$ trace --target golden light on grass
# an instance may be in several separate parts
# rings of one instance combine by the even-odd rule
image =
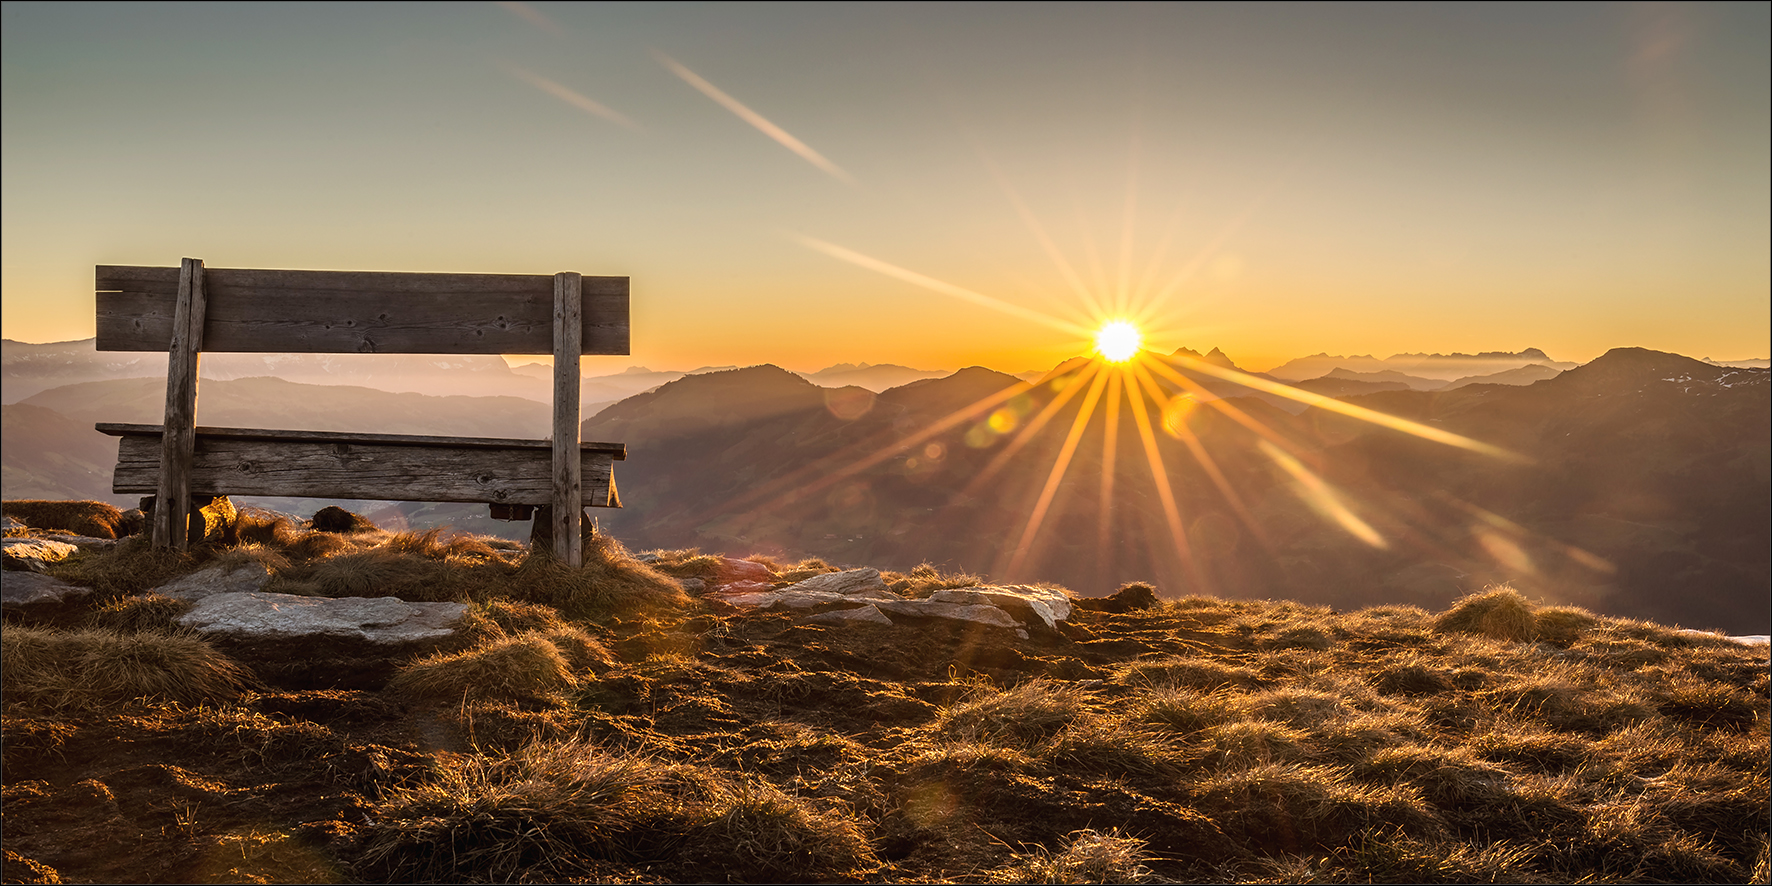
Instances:
[[[1095,334],[1095,352],[1108,362],[1119,363],[1126,362],[1139,352],[1142,344],[1142,336],[1135,324],[1122,320],[1115,320],[1104,324]]]

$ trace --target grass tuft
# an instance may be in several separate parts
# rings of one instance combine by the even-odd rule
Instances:
[[[1224,692],[1204,692],[1167,686],[1160,686],[1143,691],[1136,697],[1131,707],[1133,719],[1181,734],[1189,734],[1224,723],[1237,720],[1245,715],[1246,702],[1240,697]]]
[[[648,552],[652,558],[646,564],[659,573],[681,578],[698,578],[711,582],[719,577],[722,560],[720,556],[703,554],[696,548],[672,550],[657,550]]]
[[[909,598],[925,598],[939,590],[954,589],[979,586],[985,583],[980,576],[963,573],[945,574],[932,564],[923,562],[906,573],[882,572],[882,581],[893,591]]]
[[[648,756],[611,751],[577,740],[532,745],[508,757],[467,756],[442,766],[435,777],[422,785],[395,790],[373,810],[359,865],[375,878],[399,881],[549,882],[579,878],[600,879],[608,863],[644,861],[696,870],[702,878],[741,882],[792,882],[862,877],[880,865],[854,820],[790,796],[766,782],[729,776],[711,768],[665,763]]]
[[[1116,828],[1104,833],[1089,829],[1072,832],[1069,842],[1062,848],[1055,851],[1039,848],[1029,854],[1016,856],[1014,864],[986,873],[985,882],[1047,884],[1134,883],[1162,882],[1154,877],[1148,864],[1151,859],[1145,849],[1146,841],[1124,835]]]
[[[1115,671],[1115,681],[1126,685],[1139,686],[1190,688],[1209,691],[1227,687],[1247,689],[1262,685],[1266,680],[1254,669],[1199,658],[1170,657],[1138,661],[1123,666]]]
[[[151,631],[172,632],[178,629],[176,619],[188,612],[196,605],[193,601],[176,599],[157,594],[150,593],[117,598],[104,603],[87,616],[88,626],[95,629],[105,629],[125,633],[134,633]]]
[[[1739,690],[1726,685],[1694,681],[1683,681],[1662,690],[1662,697],[1657,706],[1659,713],[1674,720],[1704,727],[1744,731],[1766,717],[1767,712],[1763,706]]]
[[[162,699],[186,703],[214,702],[234,699],[248,682],[250,673],[203,640],[189,634],[156,632],[126,633],[101,629],[63,631],[21,626],[7,626],[0,641],[0,673],[7,707],[54,711],[90,711],[115,703],[139,699]]]
[[[1532,606],[1523,596],[1510,587],[1503,585],[1461,599],[1447,612],[1438,617],[1433,624],[1434,629],[1442,633],[1456,633],[1475,634],[1507,642],[1523,642],[1533,639],[1536,634],[1536,622]]]
[[[1087,714],[1086,692],[1072,685],[1036,679],[1007,690],[981,690],[970,698],[945,709],[938,716],[933,728],[941,735],[964,741],[1006,742],[1025,747],[1044,740]]]
[[[497,638],[465,651],[434,654],[410,663],[397,672],[387,689],[392,694],[426,702],[465,703],[488,701],[547,702],[578,686],[579,682],[563,652],[543,634],[533,633]]]
[[[366,873],[393,882],[548,882],[595,874],[593,859],[624,856],[625,838],[646,815],[645,808],[658,803],[664,769],[647,757],[606,752],[588,744],[568,742],[533,746],[509,758],[497,759],[475,755],[442,765],[433,779],[421,785],[393,790],[373,811],[360,862]]]

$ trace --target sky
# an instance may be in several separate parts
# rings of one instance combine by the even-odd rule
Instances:
[[[1151,349],[1219,347],[1249,369],[1304,355],[1542,349],[1555,359],[1586,361],[1613,347],[1638,346],[1727,360],[1771,352],[1772,26],[1767,5],[1333,5],[299,4],[4,4],[0,61],[0,300],[5,338],[51,342],[92,336],[94,264],[175,265],[187,255],[213,266],[551,274],[563,270],[632,277],[632,355],[587,358],[586,372],[771,363],[808,372],[839,362],[1041,370],[1089,349],[1089,330],[1110,318],[1135,317]]]

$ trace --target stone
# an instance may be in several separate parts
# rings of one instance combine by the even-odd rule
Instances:
[[[716,595],[724,597],[736,595],[770,592],[774,590],[773,584],[767,582],[747,581],[740,581],[718,585],[713,591]]]
[[[23,530],[28,528],[27,524],[8,515],[0,518],[3,522],[3,528],[6,530]]]
[[[340,689],[376,691],[384,687],[400,667],[418,655],[461,648],[471,640],[462,629],[467,606],[459,603],[410,602],[391,597],[324,598],[260,592],[217,593],[202,599],[176,623],[200,633],[221,651],[250,667],[267,685],[297,689]]]
[[[883,581],[878,570],[871,568],[860,568],[836,572],[819,574],[796,583],[782,590],[834,594],[846,597],[860,596],[887,599],[898,599],[897,595],[893,594]]]
[[[47,610],[54,610],[65,604],[75,602],[91,594],[92,588],[75,585],[38,572],[9,570],[0,574],[0,607],[8,614],[37,614]]]
[[[728,603],[766,608],[807,609],[823,607],[828,603],[858,605],[870,602],[906,602],[885,588],[877,589],[861,586],[844,589],[852,592],[803,587],[801,583],[778,589],[763,585],[753,590],[741,590],[736,585],[721,587],[721,595]]]
[[[314,531],[343,534],[378,530],[377,526],[365,517],[336,506],[328,506],[322,508],[314,514],[309,522]]]
[[[742,581],[763,582],[771,585],[774,580],[774,574],[766,565],[755,561],[722,557],[718,567],[717,583],[724,584]]]
[[[114,547],[121,542],[116,539],[100,538],[49,531],[44,533],[43,537],[51,540],[75,545],[83,549],[104,549]]]
[[[841,624],[869,623],[889,626],[894,623],[877,606],[870,604],[862,606],[844,609],[835,609],[806,616],[800,621],[812,623]]]
[[[0,540],[4,554],[4,567],[9,570],[26,570],[36,572],[44,572],[49,564],[64,560],[79,550],[76,545],[48,539],[23,537],[8,537]]]
[[[1037,624],[1049,630],[1056,630],[1057,623],[1068,618],[1072,609],[1070,597],[1061,591],[1030,586],[1012,585],[1008,586],[984,586],[934,591],[928,599],[939,602],[975,605],[991,605],[1010,613],[1026,626],[1033,627]]]
[[[391,597],[366,598],[362,597],[326,598],[259,592],[218,593],[201,599],[193,609],[178,619],[178,624],[204,634],[222,634],[238,639],[278,640],[315,637],[354,640],[377,645],[395,645],[446,640],[455,634],[468,607],[462,603],[410,602]]]
[[[1023,626],[1001,608],[986,604],[967,604],[938,601],[930,599],[916,600],[901,600],[895,601],[882,601],[874,603],[882,612],[892,615],[923,618],[938,618],[979,623],[1014,630],[1019,629]]]
[[[703,593],[707,590],[707,584],[703,579],[694,577],[682,577],[674,579],[685,592],[694,595],[699,595]]]
[[[154,593],[177,599],[198,601],[220,594],[256,592],[262,590],[270,578],[269,572],[261,563],[252,563],[226,565],[218,564],[207,567],[153,589]]]

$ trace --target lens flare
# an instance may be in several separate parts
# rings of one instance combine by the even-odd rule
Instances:
[[[1112,321],[1103,325],[1097,333],[1095,339],[1095,348],[1097,353],[1110,362],[1124,362],[1130,359],[1139,351],[1141,344],[1141,335],[1136,326],[1126,321]]]

